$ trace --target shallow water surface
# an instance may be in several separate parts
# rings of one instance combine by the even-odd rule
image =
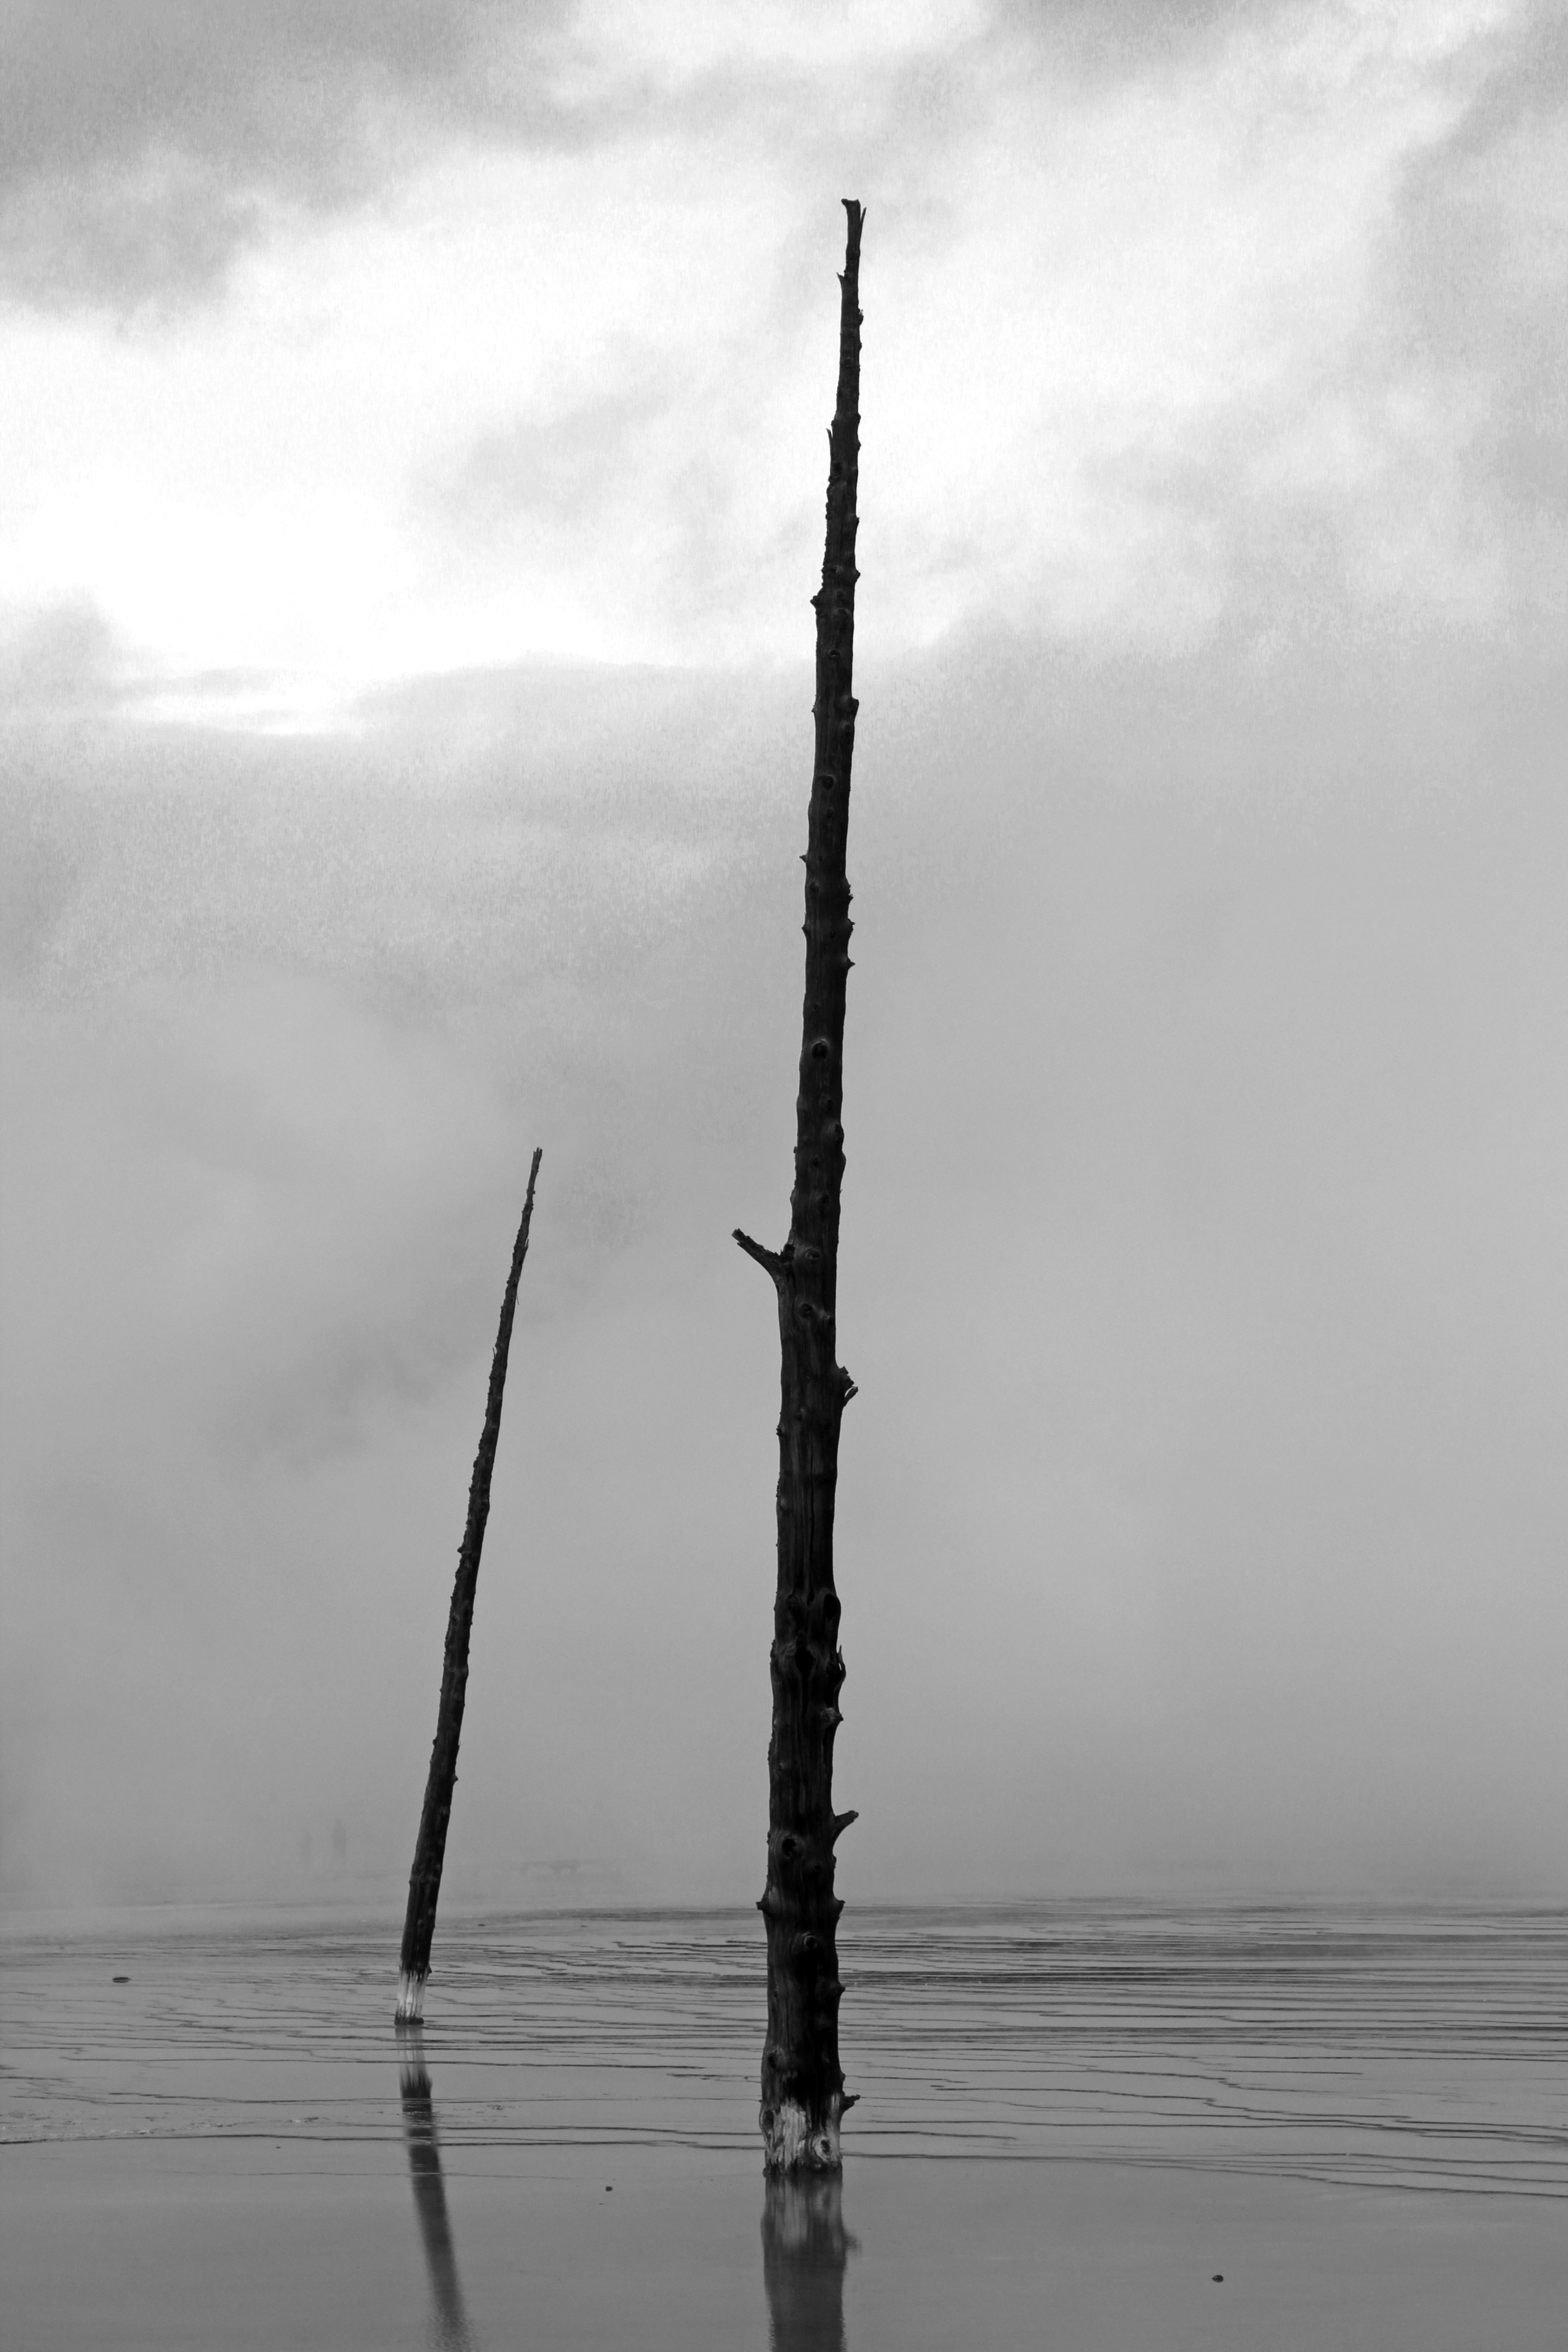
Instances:
[[[1568,2303],[1568,1919],[1563,1914],[1082,1904],[1003,1910],[860,1910],[841,1930],[846,2072],[862,2101],[847,2122],[844,2189],[764,2189],[754,2114],[763,2008],[761,1926],[752,1913],[455,1918],[442,1923],[423,2034],[397,2037],[390,2019],[397,1924],[191,1919],[76,1935],[13,1936],[5,1945],[5,2193],[7,2340],[28,2346],[758,2346],[786,2352],[947,2345],[1502,2347],[1558,2344]]]

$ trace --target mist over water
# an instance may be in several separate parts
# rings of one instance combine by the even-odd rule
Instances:
[[[408,788],[398,730],[250,760],[214,741],[181,782],[60,747],[15,828],[43,929],[6,1014],[7,1627],[3,1867],[14,1899],[388,1898],[407,1869],[490,1338],[531,1147],[546,1145],[479,1597],[451,1886],[489,1903],[751,1900],[761,1883],[777,1377],[770,1297],[727,1236],[782,1232],[789,1181],[808,681],[631,678],[596,688],[584,747],[562,679],[515,682],[493,718],[428,793]],[[866,680],[851,851],[858,927],[848,1024],[841,1353],[860,1387],[845,1426],[838,1513],[847,1684],[838,1784],[860,1815],[839,1864],[850,1899],[1145,1888],[1549,1895],[1561,1888],[1564,1498],[1553,1434],[1566,1415],[1563,929],[1552,879],[1565,854],[1551,682],[1493,666],[1280,670],[1242,688],[1217,659],[1095,674],[993,642]]]

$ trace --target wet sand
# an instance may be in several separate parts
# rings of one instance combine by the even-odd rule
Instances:
[[[844,1945],[854,2000],[844,2038],[857,2086],[842,2194],[766,2190],[753,2126],[760,1942],[746,1916],[450,1922],[422,2038],[393,2033],[386,1924],[14,1938],[5,1947],[7,2047],[2,2174],[5,2339],[19,2346],[759,2346],[786,2352],[927,2346],[1242,2347],[1534,2347],[1560,2341],[1568,2298],[1568,1921],[1525,1915],[1378,1915],[1078,1906],[1016,1913],[868,1913]]]

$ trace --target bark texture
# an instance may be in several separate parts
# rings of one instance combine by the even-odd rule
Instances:
[[[541,1151],[534,1150],[521,1218],[502,1303],[489,1384],[485,1419],[471,1475],[467,1520],[450,1605],[437,1722],[416,1848],[402,1946],[395,2015],[399,2021],[418,2021],[422,2012],[454,1790],[468,1677],[470,1638],[479,1570],[488,1515],[518,1288],[527,1249]]]
[[[823,577],[816,609],[816,743],[805,866],[805,993],[790,1237],[775,1255],[737,1231],[735,1240],[771,1274],[777,1292],[782,1358],[777,1580],[771,1667],[773,1701],[767,1879],[761,1903],[767,1936],[768,2011],[760,2115],[768,2171],[836,2170],[840,2163],[839,2118],[847,2105],[839,2060],[835,1842],[855,1814],[833,1812],[832,1761],[845,1667],[838,1645],[840,1606],[834,1584],[833,1532],[840,1421],[855,1386],[837,1359],[837,1273],[843,1171],[842,1055],[851,926],[845,856],[857,705],[852,690],[858,439],[859,309],[857,292],[863,211],[847,200],[847,251],[843,275],[837,396],[832,426]]]

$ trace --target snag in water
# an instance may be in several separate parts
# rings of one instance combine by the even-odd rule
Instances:
[[[485,1418],[471,1477],[467,1522],[451,1599],[437,1723],[410,1880],[395,2014],[399,2022],[416,2022],[421,2018],[453,1795],[468,1675],[469,1645],[478,1575],[488,1514],[518,1286],[527,1248],[541,1150],[534,1150],[523,1210],[503,1299],[489,1379]]]
[[[737,1231],[734,1239],[770,1273],[777,1290],[782,1356],[777,1580],[771,1667],[773,1698],[767,1881],[762,1901],[767,1940],[768,2023],[762,2071],[761,2126],[768,2172],[835,2171],[840,2163],[840,2117],[848,2105],[838,2056],[836,1925],[843,1906],[834,1894],[834,1843],[856,1815],[833,1812],[832,1759],[844,1665],[838,1648],[839,1603],[834,1584],[833,1530],[840,1420],[855,1386],[836,1358],[836,1285],[843,1169],[842,1052],[851,928],[845,855],[857,704],[852,690],[858,427],[860,205],[846,199],[847,246],[842,289],[837,398],[832,425],[822,588],[816,598],[816,748],[805,861],[805,981],[790,1237],[776,1255]]]

